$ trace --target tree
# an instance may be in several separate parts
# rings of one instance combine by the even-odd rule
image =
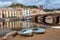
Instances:
[[[18,3],[14,4],[14,3],[9,6],[7,7],[17,7],[28,8],[38,8],[38,7],[34,5],[32,6],[28,6],[21,4]]]
[[[18,4],[12,4],[9,6],[7,7],[25,7],[25,5],[17,3]]]

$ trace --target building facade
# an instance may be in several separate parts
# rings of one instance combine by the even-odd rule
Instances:
[[[0,8],[0,18],[4,18],[2,16],[2,10]]]
[[[42,11],[43,14],[43,8],[32,8],[34,9],[28,8],[22,8],[18,7],[14,8],[8,8],[10,7],[6,8],[0,8],[0,18],[19,18],[29,16],[33,15],[37,15],[41,14],[41,11]],[[41,10],[40,10],[40,9],[41,9]]]

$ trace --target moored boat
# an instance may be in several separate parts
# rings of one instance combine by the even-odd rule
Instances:
[[[33,32],[33,33],[37,33],[41,34],[45,33],[45,29],[41,28],[31,28]]]
[[[18,34],[25,36],[33,36],[32,31],[31,29],[23,29],[20,31],[18,31]]]

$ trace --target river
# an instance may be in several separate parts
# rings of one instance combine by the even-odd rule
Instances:
[[[3,22],[0,22],[0,29],[16,29],[17,31],[17,29],[30,28],[38,27],[43,28],[50,28],[50,25],[41,24],[36,22],[30,21],[7,21]]]

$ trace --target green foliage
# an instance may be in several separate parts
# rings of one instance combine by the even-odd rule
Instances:
[[[38,7],[34,5],[35,6],[27,6],[27,8],[38,8]]]
[[[25,5],[21,4],[17,4],[19,3],[15,4],[11,4],[10,6],[7,7],[25,7]]]
[[[44,9],[44,11],[49,12],[47,11],[51,11],[51,12],[55,10],[60,10],[60,8],[56,8],[58,9]]]
[[[44,11],[48,12],[49,11],[53,11],[55,9],[44,9]]]
[[[27,8],[38,8],[38,7],[34,5],[28,6],[22,4],[16,3],[14,3],[9,6],[7,7],[14,7],[12,8],[16,7]],[[60,8],[56,9],[44,9],[44,11],[48,12],[49,11],[60,10]]]
[[[16,3],[17,4],[12,4],[9,6],[7,7],[17,7],[28,8],[38,8],[38,7],[34,5],[35,6],[27,6],[22,4]]]

